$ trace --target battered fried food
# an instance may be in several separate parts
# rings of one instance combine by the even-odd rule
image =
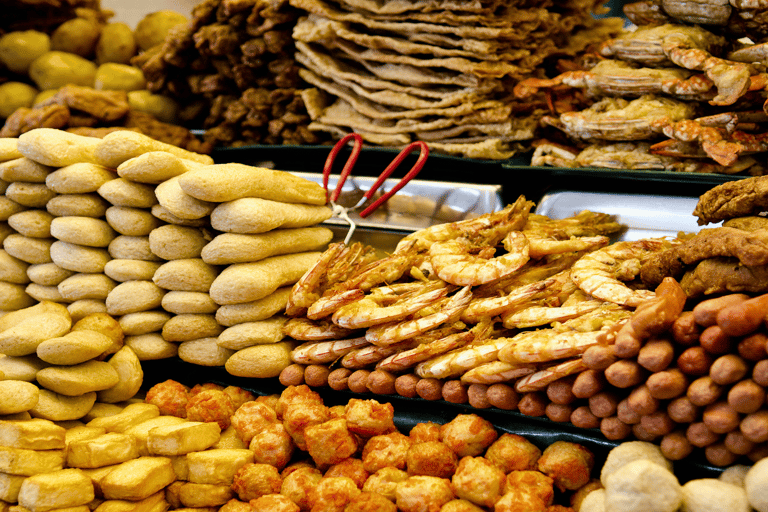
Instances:
[[[230,419],[235,412],[235,407],[228,395],[223,390],[211,389],[196,394],[190,398],[186,406],[187,418],[192,421],[217,422],[223,432],[230,424]]]
[[[179,417],[186,418],[186,406],[189,399],[189,388],[178,382],[170,379],[154,385],[147,392],[145,398],[146,402],[156,405],[159,409],[161,414]]]
[[[647,286],[656,286],[661,283],[664,277],[671,276],[679,279],[686,269],[686,265],[691,265],[708,258],[719,257],[735,257],[744,265],[751,266],[768,265],[768,230],[745,231],[735,228],[721,227],[717,228],[703,229],[696,235],[663,251],[652,254],[643,265],[640,271],[640,277]]]
[[[491,423],[483,418],[475,414],[458,415],[452,420],[441,427],[441,441],[445,443],[454,450],[459,457],[470,456],[477,456],[484,452],[497,438],[498,434]]]
[[[711,258],[700,261],[696,266],[685,273],[680,281],[680,285],[688,297],[699,297],[705,295],[712,295],[730,292],[762,293],[768,291],[768,266],[748,266],[741,264],[736,258]]]
[[[498,466],[506,473],[514,471],[531,470],[536,468],[536,465],[541,454],[541,450],[532,443],[523,437],[515,434],[504,433],[486,450],[485,457]]]
[[[768,209],[768,176],[757,176],[740,180],[728,181],[709,190],[701,195],[693,213],[698,219],[698,225],[704,225],[710,223],[715,223],[727,219],[756,214]]]
[[[561,490],[574,490],[588,483],[594,464],[594,455],[584,447],[576,443],[564,441],[558,441],[545,448],[537,464],[538,470],[554,479],[555,485]]]

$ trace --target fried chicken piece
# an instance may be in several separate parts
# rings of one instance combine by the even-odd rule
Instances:
[[[231,418],[235,412],[234,406],[228,395],[221,390],[215,389],[208,389],[192,396],[189,400],[186,407],[187,417],[191,421],[214,422],[218,423],[222,431],[230,426]]]
[[[575,490],[589,482],[594,463],[594,454],[588,449],[580,444],[564,441],[556,441],[544,450],[538,462],[538,470],[553,479],[556,487],[561,490]]]
[[[0,137],[16,137],[33,129],[40,128],[62,128],[67,126],[70,118],[70,111],[66,106],[60,105],[50,105],[45,107],[27,108],[22,107],[17,109],[6,119],[5,123],[0,131]]]
[[[79,86],[70,84],[60,88],[57,93],[39,105],[46,106],[57,104],[66,106],[72,109],[84,112],[102,122],[114,122],[126,116],[129,111],[128,96],[125,91],[111,90],[98,90],[91,87]]]
[[[744,217],[740,217],[729,219],[723,222],[722,226],[749,231],[755,231],[761,229],[768,229],[768,217],[758,216],[746,216]]]
[[[736,258],[711,258],[700,261],[693,269],[686,272],[679,283],[688,297],[694,297],[733,292],[762,293],[768,292],[768,266],[748,266],[741,264]]]
[[[730,181],[716,186],[702,194],[692,214],[698,217],[698,225],[704,225],[710,223],[715,223],[723,220],[757,214],[768,209],[768,176],[756,176],[740,180]]]
[[[541,455],[541,450],[532,443],[523,437],[515,434],[508,433],[504,433],[488,448],[485,454],[486,458],[496,465],[506,473],[523,470],[531,470],[536,468],[537,461]]]
[[[729,227],[702,229],[698,234],[668,249],[652,255],[643,265],[640,271],[640,277],[646,285],[657,286],[664,278],[669,276],[679,279],[686,270],[686,265],[692,265],[702,260],[717,257],[733,257],[738,259],[743,265],[750,266],[768,265],[768,230],[761,229],[751,232]]]
[[[428,442],[415,443],[408,449],[406,457],[407,470],[409,475],[421,475],[434,476],[442,478],[449,478],[455,473],[458,463],[458,458],[451,448],[439,441],[426,441]]]

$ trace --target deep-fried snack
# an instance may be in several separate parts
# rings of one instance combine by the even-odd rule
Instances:
[[[189,399],[189,387],[175,380],[169,379],[168,380],[158,383],[149,388],[145,396],[145,402],[152,404],[158,407],[161,415],[170,415],[182,418],[186,418],[186,405]]]
[[[67,430],[51,421],[38,418],[34,418],[26,421],[8,421],[0,423],[0,446],[36,450],[63,449],[65,444]]]
[[[498,437],[498,434],[491,423],[483,418],[475,414],[463,414],[457,416],[449,422],[441,426],[441,441],[447,444],[459,457],[470,456],[477,456],[484,452]]]
[[[15,110],[5,121],[5,123],[0,130],[0,137],[17,137],[32,130],[40,128],[57,129],[65,127],[68,123],[70,119],[70,111],[66,106],[60,105],[49,105],[49,106],[38,108],[30,108],[22,107]]]
[[[111,206],[106,210],[105,215],[106,220],[113,229],[122,235],[135,236],[146,236],[162,224],[160,220],[155,217],[145,209],[121,206]]]
[[[212,227],[225,232],[245,234],[257,234],[280,228],[295,228],[313,226],[331,217],[332,211],[330,207],[322,205],[299,203],[289,203],[254,197],[245,197],[219,204],[211,213],[210,218]]]
[[[580,444],[564,441],[557,441],[546,447],[537,463],[538,470],[554,479],[555,485],[561,490],[574,490],[584,485],[589,481],[594,462],[594,454]]]
[[[657,286],[666,276],[680,278],[688,265],[694,264],[702,260],[715,257],[735,257],[743,264],[749,266],[764,265],[768,263],[768,230],[746,231],[734,228],[721,227],[717,228],[702,229],[699,233],[669,248],[651,255],[641,268],[640,276],[644,283],[650,286]]]
[[[485,455],[486,458],[497,465],[506,473],[513,471],[528,470],[535,469],[539,458],[541,455],[541,450],[535,445],[523,437],[515,434],[508,433],[504,433],[487,448]]]
[[[94,418],[86,424],[91,427],[102,427],[108,432],[123,432],[127,429],[146,420],[159,416],[159,409],[155,405],[142,402],[136,402],[128,405],[119,413],[108,416]]]
[[[38,128],[20,135],[18,139],[18,149],[25,156],[40,163],[54,167],[63,167],[77,163],[97,163],[94,158],[94,150],[101,139],[77,135],[60,130],[49,128]]]
[[[698,224],[703,225],[737,217],[741,217],[758,214],[768,208],[768,179],[764,176],[756,176],[739,180],[729,181],[714,187],[702,194],[693,212],[694,216],[698,217]]]
[[[34,183],[47,183],[47,178],[54,170],[52,167],[44,165],[25,157],[21,157],[0,163],[0,179],[10,183],[18,181]]]
[[[465,499],[482,506],[491,507],[501,498],[506,478],[505,472],[483,457],[465,457],[460,460],[455,472],[451,479],[452,487],[457,497]]]
[[[686,271],[679,282],[688,297],[699,297],[703,295],[713,295],[732,292],[763,293],[768,290],[768,266],[748,266],[741,264],[736,258],[708,258],[696,264],[696,266]]]
[[[312,509],[319,510],[327,508],[332,504],[344,507],[348,504],[362,492],[351,478],[343,476],[331,477],[324,476],[310,494],[309,501]]]
[[[203,292],[181,291],[170,291],[163,296],[162,303],[162,307],[165,311],[176,314],[213,314],[217,312],[219,306],[213,301],[208,293]]]
[[[768,229],[768,217],[755,215],[755,216],[738,217],[725,220],[722,225],[725,227],[729,227],[749,231],[754,231],[760,229]]]
[[[102,403],[114,403],[123,402],[132,398],[137,394],[143,382],[144,374],[139,358],[131,348],[123,345],[107,362],[114,368],[118,375],[118,383],[106,389],[97,392],[98,400]]]
[[[47,238],[51,237],[50,228],[51,223],[54,217],[49,213],[43,210],[26,210],[14,214],[8,217],[8,224],[19,233],[25,236],[35,238]]]
[[[147,441],[147,446],[151,454],[168,456],[183,455],[192,452],[204,450],[216,443],[220,437],[221,431],[217,423],[192,422],[188,421],[178,425],[170,425],[156,428],[150,431]]]
[[[166,263],[160,266],[155,273],[152,279],[155,284],[167,290],[201,292],[207,292],[218,274],[218,268],[206,263],[201,258],[191,258],[187,259],[177,259]]]
[[[281,422],[275,422],[268,425],[254,436],[248,445],[249,450],[255,454],[254,462],[268,464],[272,465],[281,470],[288,464],[295,450],[296,446],[292,438]]]
[[[146,456],[124,462],[117,466],[101,480],[101,491],[106,499],[112,499],[138,501],[144,499],[161,490],[174,481],[176,477],[171,460],[166,457],[158,457]]]
[[[177,425],[186,421],[187,419],[169,415],[162,415],[144,421],[126,429],[124,433],[132,436],[136,438],[138,446],[138,456],[144,456],[149,455],[147,444],[147,439],[149,435],[149,431],[157,427],[171,425]]]
[[[105,220],[88,217],[81,217],[70,216],[66,217],[58,217],[51,220],[51,235],[59,240],[70,243],[92,247],[107,247],[111,241],[115,238],[116,233]]]
[[[171,316],[162,326],[162,335],[167,341],[182,342],[189,342],[195,340],[211,338],[215,339],[222,330],[222,328],[215,320],[214,316],[209,314],[179,314]]]
[[[217,422],[222,431],[229,427],[232,415],[235,413],[235,407],[228,395],[221,390],[215,389],[208,389],[194,395],[188,400],[186,407],[187,418],[191,421],[213,422]],[[213,483],[211,482],[201,482],[204,483]]]
[[[368,440],[363,448],[362,458],[364,467],[369,473],[373,473],[385,467],[393,467],[399,469],[406,469],[409,449],[412,445],[411,439],[400,432],[393,432],[372,437]]]
[[[242,501],[249,501],[264,495],[279,493],[282,485],[282,479],[277,469],[273,466],[267,464],[253,463],[247,463],[240,467],[234,475],[232,488]]]
[[[456,472],[456,468],[458,464],[458,458],[453,450],[445,444],[438,441],[423,441],[425,442],[412,443],[407,452],[406,459],[407,473],[410,475],[422,475],[433,476],[443,478],[450,478]]]
[[[455,498],[451,485],[450,480],[431,476],[417,476],[409,476],[407,479],[397,484],[396,489],[396,504],[399,510],[406,512],[414,512],[419,510],[430,509],[440,510],[443,505]]]
[[[243,465],[253,462],[254,453],[247,449],[211,449],[187,454],[188,472],[188,481],[195,483],[219,485],[229,485],[233,483],[235,474]]]
[[[90,193],[86,194],[64,194],[56,196],[50,199],[46,205],[46,210],[51,214],[58,217],[67,216],[80,216],[100,218],[104,216],[106,211],[109,207],[109,203],[95,193]]]
[[[259,234],[222,233],[218,235],[202,249],[201,256],[208,264],[227,264],[249,262],[280,254],[320,250],[331,241],[332,231],[327,228],[319,226],[312,227],[274,230]]]
[[[69,442],[67,446],[67,466],[74,468],[97,468],[117,464],[137,458],[139,454],[139,446],[137,438],[125,433],[109,432],[96,437]]]
[[[357,440],[353,434],[347,427],[346,419],[340,418],[334,418],[320,424],[307,427],[304,431],[304,435],[308,453],[319,467],[326,467],[338,463],[354,454],[358,448]]]
[[[224,366],[229,360],[235,352],[219,346],[216,337],[203,337],[182,342],[178,347],[178,357],[186,362],[203,366]]]
[[[212,164],[213,160],[209,156],[196,153],[155,139],[150,136],[129,131],[116,131],[107,135],[102,139],[97,139],[93,154],[96,161],[106,167],[115,169],[125,161],[151,151],[167,151],[179,157],[206,164]],[[132,126],[127,123],[128,127]]]
[[[44,340],[37,348],[36,353],[42,360],[51,364],[64,365],[79,364],[94,358],[101,354],[112,345],[112,340],[100,332],[89,330],[78,330],[67,333],[63,336]]]
[[[199,258],[202,250],[209,241],[209,237],[204,230],[196,227],[168,224],[153,229],[149,234],[149,245],[152,252],[161,258],[169,260],[192,258]]]
[[[44,473],[31,476],[24,481],[19,489],[18,498],[19,505],[33,511],[41,511],[82,506],[94,500],[94,487],[90,478],[79,469],[69,468],[48,473]]]
[[[128,115],[129,108],[127,92],[119,90],[99,90],[89,87],[69,84],[60,88],[54,95],[38,105],[37,108],[52,105],[62,105],[88,114],[101,121],[108,122],[114,122]]]

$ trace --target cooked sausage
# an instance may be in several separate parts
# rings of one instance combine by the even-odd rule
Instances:
[[[750,298],[747,294],[733,293],[719,297],[701,301],[692,309],[696,323],[701,326],[705,327],[716,324],[717,314],[724,308],[743,302]]]
[[[768,311],[768,294],[764,294],[724,308],[717,313],[716,319],[717,323],[727,335],[734,336],[745,336],[753,332],[762,325]]]

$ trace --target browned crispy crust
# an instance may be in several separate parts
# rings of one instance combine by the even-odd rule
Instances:
[[[713,258],[702,260],[692,269],[686,272],[679,283],[688,297],[695,297],[718,294],[739,292],[754,293],[765,293],[768,289],[768,266],[749,266],[743,265],[735,258]]]
[[[715,223],[723,220],[757,214],[768,209],[768,176],[757,176],[739,180],[726,182],[713,188],[702,194],[694,210],[693,215],[698,217],[698,225],[704,225],[710,223]]]
[[[734,257],[742,264],[748,266],[758,266],[768,264],[768,230],[762,229],[750,232],[728,227],[721,227],[702,230],[695,236],[662,252],[654,254],[648,259],[641,269],[640,274],[641,278],[646,285],[655,286],[662,282],[664,277],[670,276],[679,279],[689,266],[705,259],[717,257]]]
[[[68,108],[63,105],[50,105],[45,107],[27,108],[19,108],[8,117],[0,130],[0,137],[16,137],[33,129],[38,128],[62,128],[68,125],[71,116]]]
[[[91,87],[78,86],[70,84],[63,87],[53,96],[40,105],[46,106],[54,104],[65,105],[71,109],[81,111],[101,122],[113,122],[125,117],[129,111],[128,97],[126,91],[108,90],[98,90]]]

